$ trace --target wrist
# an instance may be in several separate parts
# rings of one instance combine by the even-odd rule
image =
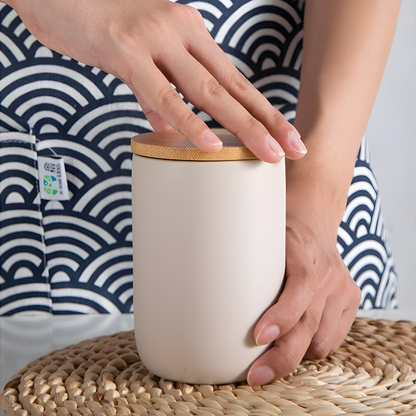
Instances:
[[[287,161],[287,209],[288,217],[291,216],[301,218],[314,227],[324,228],[335,238],[344,213],[347,202],[349,188],[353,174],[353,167],[351,171],[345,172],[339,167],[335,168],[324,161],[308,160],[309,153],[302,160],[296,161]]]

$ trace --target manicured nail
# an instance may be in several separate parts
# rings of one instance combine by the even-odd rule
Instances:
[[[220,145],[222,146],[223,143],[222,142],[210,129],[206,129],[204,132],[204,138],[209,144],[217,146]]]
[[[304,155],[308,152],[302,140],[301,139],[300,134],[296,131],[298,130],[292,130],[289,139],[290,144],[294,150],[300,154]]]
[[[259,347],[260,346],[266,345],[276,340],[280,333],[280,328],[276,325],[268,325],[270,326],[266,326],[263,330],[261,330],[256,339],[256,343]]]
[[[252,367],[250,370],[247,377],[247,381],[251,386],[268,384],[275,380],[275,375],[273,371],[269,366],[263,365],[264,366]]]
[[[285,155],[285,153],[281,147],[275,139],[270,135],[267,138],[267,140],[269,147],[273,153],[280,157],[284,157]]]

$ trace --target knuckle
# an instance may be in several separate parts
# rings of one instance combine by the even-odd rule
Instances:
[[[259,128],[261,124],[248,112],[241,115],[238,125],[233,133],[239,137],[244,136],[247,132],[251,131],[256,132],[251,135],[252,138],[251,143],[259,142],[265,135]]]
[[[177,116],[177,120],[179,124],[179,126],[183,127],[186,126],[186,130],[192,130],[192,125],[196,123],[195,122],[199,120],[195,114],[190,110],[186,107],[185,107],[184,111],[183,111]],[[181,128],[182,132],[185,129]],[[184,132],[186,137],[188,135]]]
[[[233,72],[232,70],[231,79],[231,85],[235,85],[235,88],[239,90],[241,92],[243,92],[254,89],[254,88],[251,82],[237,69],[236,68]]]
[[[319,326],[321,319],[321,314],[320,314],[316,311],[310,308],[310,309],[306,310],[299,322],[302,326],[305,331],[306,332],[312,337],[314,336]]]
[[[343,262],[340,259],[342,269],[340,270],[340,274],[342,277],[342,285],[341,287],[343,292],[347,294],[348,298],[348,306],[353,307],[358,307],[361,302],[361,290],[355,281],[352,277],[350,272]]]
[[[351,292],[352,301],[354,305],[354,306],[358,307],[361,302],[361,298],[362,296],[361,291],[357,284],[354,281],[353,284]]]
[[[326,357],[330,354],[333,349],[331,344],[329,343],[327,339],[317,339],[313,338],[311,344],[310,343],[309,353],[309,357],[315,359],[322,359]]]
[[[217,99],[221,98],[225,93],[225,89],[218,82],[218,81],[213,78],[209,78],[204,84],[204,87],[206,95],[208,95]]]
[[[305,309],[305,305],[303,302],[299,301],[297,302],[292,302],[291,309],[291,315],[296,323],[297,320],[301,325],[305,325],[305,317],[306,313]]]
[[[191,6],[185,5],[183,5],[183,12],[185,13],[185,17],[190,21],[195,23],[199,26],[204,26],[204,23],[203,18],[200,12],[195,8]]]
[[[282,122],[288,123],[284,116],[283,115],[280,111],[273,107],[269,110],[268,117],[271,124],[276,125],[283,123]]]
[[[158,101],[159,105],[157,110],[155,112],[159,113],[161,108],[166,107],[177,105],[178,99],[180,99],[176,91],[172,88],[170,84],[160,88],[158,92]]]
[[[289,351],[288,350],[285,354],[286,368],[287,366],[288,372],[294,371],[300,363],[302,359],[302,357],[297,357],[293,352]]]
[[[190,32],[194,31],[196,28],[199,32],[202,28],[205,33],[205,24],[201,13],[194,7],[189,5],[173,2],[169,2],[170,12],[170,21],[175,22],[180,25],[184,25],[183,28],[188,28]]]
[[[184,103],[177,92],[169,84],[161,88],[158,93],[157,102],[158,103],[157,108],[152,111],[163,118],[166,114],[170,114],[175,121],[177,130],[178,129],[187,136],[186,132],[190,131],[194,128],[198,128],[199,120],[200,120]]]

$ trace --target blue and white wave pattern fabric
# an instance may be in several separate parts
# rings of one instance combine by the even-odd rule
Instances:
[[[92,313],[124,313],[132,311],[131,165],[130,140],[132,136],[152,130],[134,96],[127,86],[113,76],[54,52],[43,46],[30,34],[13,9],[0,2],[0,174],[0,315],[10,315],[26,311],[43,311],[55,314]],[[217,0],[184,2],[199,9],[212,36],[242,73],[291,121],[295,119],[302,55],[302,21],[303,1],[257,0]],[[364,140],[358,157],[344,217],[338,232],[338,248],[353,277],[362,290],[362,309],[396,307],[397,280],[381,212],[377,183],[371,170],[367,146]],[[37,164],[38,156],[48,156],[56,153],[64,158],[70,197],[69,201],[45,201],[40,198]],[[212,127],[217,124],[208,115],[194,109]]]

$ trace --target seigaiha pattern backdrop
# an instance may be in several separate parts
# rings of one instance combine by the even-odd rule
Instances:
[[[0,130],[0,315],[10,315],[27,311],[41,311],[58,314],[113,313],[132,313],[131,157],[130,140],[133,135],[151,130],[134,96],[127,86],[113,76],[54,52],[43,46],[30,34],[13,9],[0,2],[0,103],[1,107]],[[295,117],[302,53],[302,19],[303,1],[255,0],[206,0],[187,3],[201,10],[206,25],[212,36],[242,73],[292,122]],[[338,248],[353,277],[362,290],[361,307],[365,309],[396,307],[397,278],[390,250],[387,243],[376,179],[372,173],[367,146],[364,139],[358,157],[344,217],[338,232]],[[48,201],[40,198],[39,187],[38,156],[63,156],[68,179],[69,201]],[[194,109],[212,128],[217,124],[205,114]]]

